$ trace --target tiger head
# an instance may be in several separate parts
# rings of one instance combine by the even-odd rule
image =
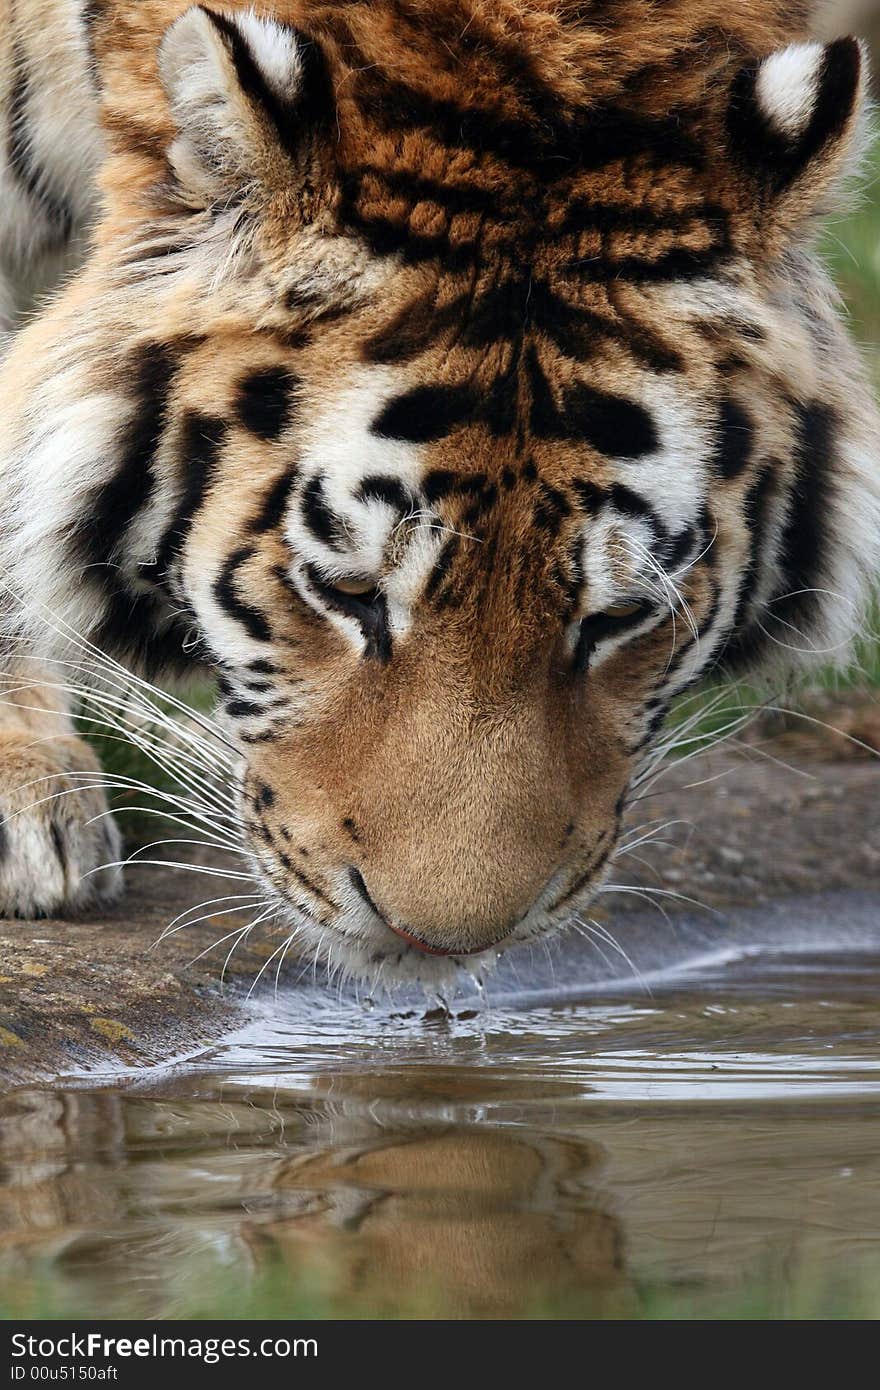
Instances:
[[[33,457],[63,430],[70,485],[45,522],[61,560],[51,582],[77,588],[77,622],[112,652],[156,668],[201,656],[218,674],[222,720],[241,753],[240,818],[258,874],[311,949],[353,971],[435,979],[562,925],[592,899],[618,844],[628,798],[674,699],[700,677],[839,649],[855,630],[880,531],[875,415],[808,240],[856,154],[863,106],[863,54],[854,39],[823,46],[792,30],[791,3],[575,4],[552,0],[325,0],[274,4],[272,17],[155,1],[107,5],[95,39],[104,91],[104,212],[88,264],[40,326],[51,363]]]

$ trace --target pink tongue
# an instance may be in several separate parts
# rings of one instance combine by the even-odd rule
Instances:
[[[402,929],[387,923],[391,930],[413,947],[423,953],[438,956],[446,956],[452,954],[452,952],[444,949],[431,947]]]

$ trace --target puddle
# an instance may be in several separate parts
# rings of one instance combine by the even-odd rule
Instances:
[[[311,986],[266,999],[253,1023],[215,1049],[165,1070],[20,1090],[0,1101],[0,1305],[42,1298],[47,1308],[155,1317],[219,1307],[231,1317],[270,1279],[270,1316],[315,1311],[499,1315],[547,1311],[634,1316],[670,1294],[688,1296],[689,1308],[759,1286],[795,1312],[804,1290],[843,1287],[861,1275],[880,1282],[880,924],[876,900],[852,898],[832,923],[820,902],[777,917],[740,915],[722,940],[699,923],[682,924],[661,968],[656,938],[633,931],[625,944],[643,984],[586,954],[584,944],[505,967],[482,999],[463,993],[447,1015],[417,999],[364,1001]]]

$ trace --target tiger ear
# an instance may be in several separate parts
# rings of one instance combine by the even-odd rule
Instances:
[[[854,168],[861,150],[864,123],[867,59],[862,45],[856,38],[843,38],[827,45],[818,42],[793,45],[739,71],[733,82],[727,116],[728,137],[736,161],[758,183],[764,215],[789,228],[823,211],[841,180]]]
[[[321,51],[294,28],[255,15],[252,11],[229,16],[195,5],[168,28],[159,47],[159,72],[178,131],[168,153],[170,167],[182,187],[201,204],[230,197],[255,184],[290,183],[292,165],[301,162],[310,137],[331,115],[331,94]]]

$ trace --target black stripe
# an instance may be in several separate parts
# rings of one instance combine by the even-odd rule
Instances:
[[[688,639],[682,643],[677,642],[675,654],[666,666],[664,688],[670,689],[675,678],[691,651],[699,645],[702,659],[699,669],[690,679],[684,688],[694,684],[711,668],[709,661],[719,642],[725,635],[724,629],[715,630],[725,590],[723,584],[717,577],[717,553],[713,548],[714,537],[717,533],[717,522],[708,507],[704,507],[701,523],[703,529],[700,537],[701,571],[711,586],[712,596],[708,612],[698,625],[698,638],[689,632]],[[711,664],[715,666],[720,658],[716,656]]]
[[[298,474],[296,466],[291,466],[282,473],[266,493],[259,511],[250,523],[250,529],[253,534],[264,534],[279,527],[285,518],[289,504],[290,495]]]
[[[407,264],[421,264],[439,261],[451,272],[470,269],[477,265],[481,254],[480,241],[472,239],[452,244],[448,232],[431,235],[414,233],[406,218],[393,218],[378,214],[368,215],[349,202],[343,202],[340,209],[340,217],[348,229],[359,234],[377,256],[401,255]]]
[[[466,320],[471,299],[465,294],[439,309],[436,305],[436,294],[432,291],[407,304],[392,320],[371,335],[362,348],[363,359],[369,362],[386,363],[407,362],[429,350],[447,329]]]
[[[227,558],[213,587],[213,594],[218,604],[229,617],[238,622],[253,639],[262,642],[270,642],[272,634],[270,626],[264,614],[240,598],[235,586],[236,571],[256,554],[254,546],[244,546],[236,550]]]
[[[143,671],[148,677],[163,672],[189,672],[198,662],[198,655],[184,649],[184,643],[188,635],[188,625],[169,619],[167,610],[157,595],[130,591],[111,579],[106,582],[102,615],[93,639],[97,647],[116,656],[132,669]]]
[[[445,544],[433,568],[425,589],[424,598],[426,602],[431,603],[437,599],[441,588],[445,584],[452,566],[460,548],[460,537],[452,536]]]
[[[607,491],[592,481],[579,479],[574,481],[573,488],[584,510],[590,515],[596,515],[601,509],[607,500]]]
[[[567,301],[541,281],[534,281],[529,289],[527,299],[527,319],[546,334],[564,356],[583,362],[589,361],[610,341],[624,343],[631,352],[654,370],[661,371],[682,369],[681,355],[659,338],[655,331],[621,317],[616,319]]]
[[[361,502],[378,501],[390,507],[400,515],[404,515],[412,510],[414,503],[412,495],[406,487],[396,478],[382,475],[369,475],[362,480],[355,497]]]
[[[248,430],[267,442],[277,440],[291,421],[300,384],[299,379],[283,367],[269,366],[249,374],[239,382],[236,389],[234,406],[239,420]]]
[[[578,383],[564,391],[562,414],[564,424],[563,438],[583,439],[604,456],[626,459],[637,459],[656,452],[659,441],[654,421],[648,412],[636,402],[591,388],[582,383]]]
[[[225,711],[231,718],[250,718],[262,716],[265,712],[263,706],[257,703],[239,699],[233,699],[226,702],[224,706]]]
[[[666,537],[667,528],[650,505],[642,496],[623,484],[614,482],[608,491],[609,501],[618,512],[629,517],[647,522],[660,540]]]
[[[475,496],[483,492],[487,486],[488,481],[485,473],[462,474],[446,469],[434,469],[425,476],[421,490],[428,504],[432,505],[453,494],[461,494]]]
[[[649,117],[611,105],[595,106],[568,119],[548,104],[538,120],[510,120],[488,109],[464,106],[436,99],[382,73],[371,63],[356,72],[354,95],[364,115],[386,131],[412,130],[413,126],[427,128],[441,144],[455,150],[466,149],[482,155],[491,155],[515,168],[524,170],[543,180],[567,176],[576,170],[601,169],[608,164],[650,151],[660,162],[702,167],[703,153],[679,117]]]
[[[407,305],[388,324],[374,333],[362,348],[366,361],[389,363],[408,362],[437,346],[447,331],[456,330],[456,342],[482,349],[504,340],[519,344],[531,326],[540,329],[565,356],[584,363],[592,360],[610,341],[623,343],[633,355],[657,372],[682,369],[682,355],[659,337],[656,331],[624,316],[614,317],[567,301],[542,280],[517,277],[473,295],[464,294],[438,309],[433,292]],[[516,386],[516,373],[512,368],[504,382],[494,389],[507,394],[500,413],[509,420],[511,412],[510,396]],[[496,402],[494,411],[486,411],[489,428],[499,413]]]
[[[818,596],[811,591],[822,584],[827,545],[827,528],[833,507],[833,481],[836,475],[833,440],[839,424],[835,412],[820,403],[796,407],[798,419],[798,435],[796,457],[796,479],[790,500],[788,517],[782,534],[779,561],[783,578],[778,597],[769,608],[770,616],[796,627],[810,620],[818,604]],[[797,640],[791,634],[785,640]]]
[[[751,460],[754,442],[754,424],[748,412],[737,401],[726,397],[721,403],[716,434],[715,467],[722,478],[730,480],[740,476]]]
[[[495,505],[497,498],[497,488],[495,484],[489,482],[484,488],[474,494],[473,499],[462,517],[462,525],[468,530],[475,528]],[[489,554],[495,539],[482,549],[484,568],[488,568],[490,563]]]
[[[358,232],[377,256],[400,255],[407,264],[417,265],[438,262],[450,273],[469,271],[478,268],[485,254],[480,238],[453,239],[448,230],[429,234],[414,231],[406,212],[393,217],[368,213],[349,201],[342,204],[340,216],[350,230]],[[659,283],[697,278],[708,274],[730,255],[731,243],[726,235],[706,248],[673,247],[655,257],[632,255],[616,257],[607,253],[574,257],[563,263],[561,270],[584,283],[604,283],[610,281],[628,281],[634,283]],[[495,248],[513,255],[522,254],[522,236],[513,233]]]
[[[707,229],[716,238],[725,239],[729,222],[729,212],[717,204],[703,203],[680,209],[657,209],[631,203],[614,203],[588,198],[578,198],[570,204],[559,229],[561,234],[595,231],[603,232],[678,231],[691,232]]]
[[[637,459],[656,452],[659,441],[654,421],[646,410],[636,402],[578,383],[563,390],[561,403],[558,407],[537,355],[532,347],[527,358],[532,395],[531,426],[535,436],[546,439],[583,441],[604,456],[625,459]]]
[[[63,874],[67,877],[69,870],[67,852],[62,829],[57,819],[53,818],[50,823],[50,834],[55,853]]]
[[[690,558],[696,548],[699,537],[705,530],[705,518],[698,528],[694,526],[687,526],[678,533],[670,538],[663,552],[662,561],[672,577]]]
[[[180,445],[181,454],[180,463],[183,485],[175,513],[159,544],[155,569],[157,577],[161,582],[166,578],[169,568],[182,550],[197,511],[202,507],[206,493],[215,475],[217,461],[227,434],[227,425],[222,419],[202,414],[196,411],[187,411],[183,420]]]
[[[302,514],[304,522],[313,535],[332,549],[338,550],[342,547],[343,528],[340,518],[331,508],[327,502],[324,490],[324,479],[320,474],[311,479],[304,491],[302,501]]]
[[[480,413],[484,424],[493,437],[502,438],[516,431],[520,438],[522,434],[521,423],[519,372],[520,350],[519,345],[512,355],[507,370],[496,375],[483,396]]]
[[[321,293],[314,289],[307,289],[302,286],[293,286],[284,293],[284,306],[292,312],[301,311],[311,311],[319,309],[326,304],[326,295]]]
[[[701,660],[698,668],[676,693],[681,693],[697,683],[722,660],[722,654],[716,650],[725,637],[725,629],[718,626],[718,618],[721,610],[724,588],[721,582],[711,573],[713,557],[707,556],[705,563],[710,574],[709,581],[711,585],[712,596],[708,612],[698,629],[699,637],[695,637],[689,632],[687,641],[676,648],[676,653],[666,668],[665,688],[669,690],[671,682],[681,669],[690,652],[699,646]]]
[[[725,243],[698,250],[685,247],[674,247],[655,258],[634,255],[615,257],[607,255],[575,258],[566,263],[564,269],[585,283],[603,283],[609,281],[629,281],[635,283],[659,283],[697,278],[709,274],[729,253],[729,247]]]
[[[374,181],[382,185],[378,198],[384,201],[388,195],[405,201],[411,206],[424,202],[436,204],[451,216],[470,213],[497,215],[501,212],[499,193],[495,190],[455,181],[443,182],[410,171],[366,165],[348,171],[342,182],[342,190],[349,206],[355,207],[362,198],[366,201],[373,201],[372,190],[365,190],[365,184]]]
[[[168,399],[177,366],[176,354],[167,344],[151,342],[139,348],[121,365],[120,376],[123,381],[131,381],[131,412],[122,438],[121,459],[113,478],[95,490],[90,505],[86,508],[77,528],[78,547],[86,563],[92,565],[106,565],[121,551],[129,525],[148,503],[155,485],[153,466],[155,454],[165,429]]]
[[[558,559],[553,562],[552,577],[562,594],[564,606],[563,621],[570,622],[584,582],[582,558],[583,538],[579,535],[570,546],[566,560]]]
[[[372,425],[373,432],[379,436],[415,443],[430,442],[446,437],[456,428],[472,421],[477,413],[477,395],[467,383],[453,386],[418,386],[389,402]]]
[[[560,421],[558,409],[550,385],[533,344],[529,346],[526,358],[526,364],[531,393],[530,422],[532,433],[539,438],[559,438]]]
[[[551,912],[556,912],[568,903],[598,875],[610,856],[614,845],[613,839],[607,844],[607,836],[603,835],[593,850],[593,857],[589,865],[564,892],[562,896],[547,910]]]
[[[535,524],[541,529],[557,534],[561,528],[563,522],[571,513],[571,506],[566,496],[557,489],[542,481],[539,486],[538,495],[535,503],[534,514]]]
[[[770,461],[761,470],[751,486],[744,501],[743,518],[750,535],[750,548],[748,560],[742,575],[731,636],[722,653],[722,660],[727,668],[734,671],[754,662],[769,640],[753,617],[752,609],[764,562],[771,504],[775,493],[775,485],[780,465],[775,461]]]

